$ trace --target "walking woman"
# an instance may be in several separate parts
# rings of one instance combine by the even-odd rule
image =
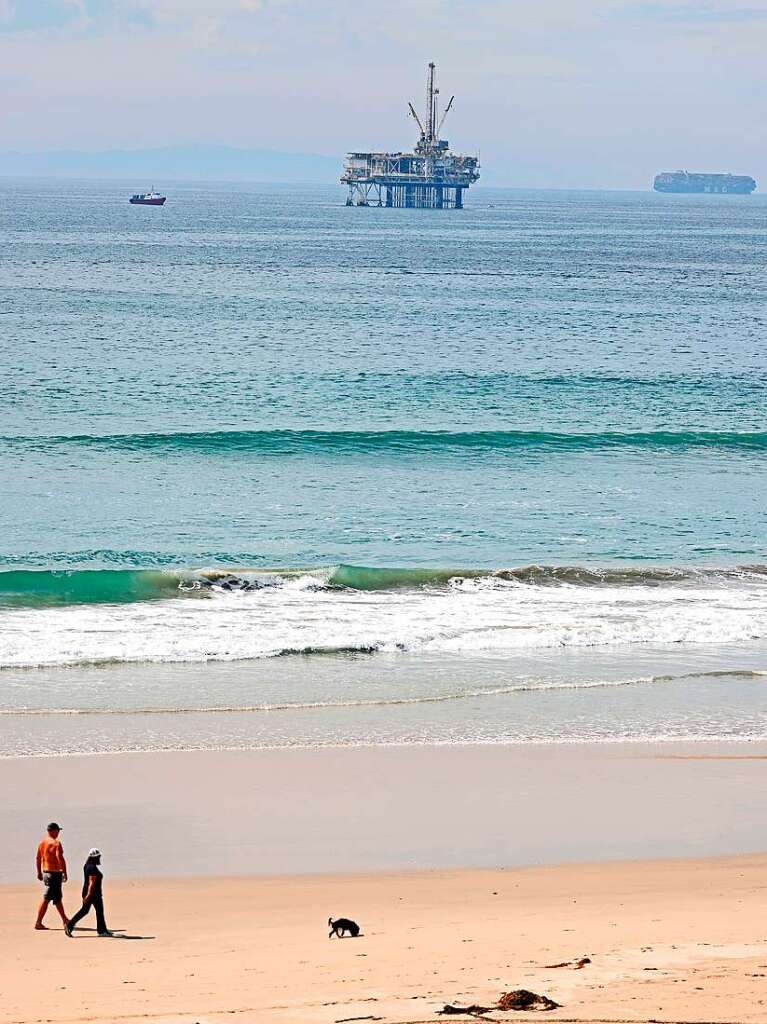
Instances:
[[[101,855],[100,851],[94,848],[89,851],[88,857],[84,865],[84,883],[82,891],[83,903],[81,909],[74,914],[65,928],[66,936],[71,937],[77,923],[89,913],[91,907],[95,908],[98,935],[107,937],[113,935],[108,929],[105,921],[102,890],[103,875],[100,869]]]

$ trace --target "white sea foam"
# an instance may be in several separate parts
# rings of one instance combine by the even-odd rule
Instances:
[[[581,586],[522,585],[513,580],[455,578],[450,585],[372,592],[319,589],[316,575],[307,575],[256,591],[213,591],[207,600],[182,598],[133,604],[4,609],[0,648],[0,667],[51,666],[119,662],[196,662],[266,658],[288,653],[372,651],[488,656],[556,647],[583,648],[609,645],[742,643],[767,637],[767,583],[721,585]]]

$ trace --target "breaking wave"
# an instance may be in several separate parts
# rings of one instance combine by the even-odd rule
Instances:
[[[0,669],[129,663],[229,662],[282,657],[366,656],[382,653],[435,654],[496,657],[522,651],[648,644],[740,644],[767,639],[767,565],[718,568],[527,566],[505,569],[392,569],[339,565],[312,569],[199,569],[9,570],[0,574]]]
[[[470,568],[381,568],[341,564],[333,566],[306,568],[260,568],[254,567],[167,569],[128,568],[114,569],[0,569],[0,607],[42,607],[84,604],[124,604],[189,597],[202,598],[224,593],[251,592],[274,589],[381,591],[432,588],[454,589],[474,583],[480,586],[580,587],[616,588],[695,586],[714,587],[767,583],[767,563],[729,567],[612,567],[533,565],[496,569]]]

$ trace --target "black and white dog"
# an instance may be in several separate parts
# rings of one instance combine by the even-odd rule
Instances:
[[[327,922],[330,928],[329,937],[331,939],[334,935],[339,938],[344,937],[347,931],[353,937],[358,937],[360,933],[360,926],[355,922],[349,919],[341,918],[334,920],[330,917]]]

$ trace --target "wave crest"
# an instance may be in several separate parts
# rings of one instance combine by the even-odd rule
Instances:
[[[303,568],[226,567],[203,569],[8,569],[0,572],[0,607],[38,607],[85,604],[118,604],[274,590],[288,587],[300,590],[345,589],[366,592],[408,589],[522,586],[549,587],[650,587],[685,585],[720,586],[767,582],[767,564],[724,567],[691,567],[539,565],[533,564],[501,569],[469,568],[382,568],[341,564],[334,566]]]
[[[696,449],[759,452],[767,450],[767,431],[742,431],[684,430],[569,432],[512,430],[465,431],[384,430],[380,431],[328,431],[279,429],[267,430],[128,433],[106,435],[0,436],[0,444],[25,451],[46,451],[69,447],[165,454],[248,452],[271,456],[387,454],[402,455],[429,453],[455,456],[478,453],[599,451],[619,449],[668,451]]]

